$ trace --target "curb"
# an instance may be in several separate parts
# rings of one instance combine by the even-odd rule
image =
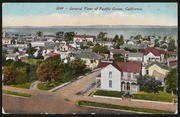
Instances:
[[[79,106],[89,107],[92,108],[96,108],[109,110],[118,111],[130,112],[142,114],[152,114],[154,113],[150,113],[140,112],[127,110],[115,109],[108,108],[98,107],[92,106],[80,105],[77,103]]]
[[[100,98],[109,99],[113,99],[122,100],[122,98],[112,97],[104,96],[94,95],[91,97]]]
[[[13,97],[17,97],[27,99],[31,97],[26,97],[13,95],[9,94],[1,94],[4,95]]]

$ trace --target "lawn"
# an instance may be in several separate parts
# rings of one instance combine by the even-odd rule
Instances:
[[[62,84],[64,83],[59,82],[55,82],[55,84],[54,86],[51,82],[48,87],[45,86],[45,82],[41,82],[37,85],[38,89],[45,90],[49,90],[54,88]]]
[[[43,61],[43,59],[26,59],[21,61],[29,64],[36,64],[37,61]]]
[[[30,89],[30,85],[37,80],[34,80],[29,82],[19,85],[21,84],[14,85],[16,84],[12,85],[9,85],[14,87],[21,88]]]
[[[177,95],[172,96],[170,93],[166,93],[166,92],[159,91],[158,93],[150,93],[140,92],[136,94],[132,94],[134,95],[133,99],[139,99],[146,100],[155,101],[168,102],[172,102],[172,98],[173,98],[177,99]]]
[[[7,94],[12,95],[24,97],[31,97],[32,95],[31,94],[23,93],[16,92],[5,90],[3,90],[3,94]]]
[[[169,111],[160,110],[150,109],[142,108],[134,107],[122,106],[110,104],[105,103],[101,103],[88,101],[78,101],[79,106],[80,105],[84,105],[88,106],[97,107],[108,108],[113,109],[126,110],[131,111],[142,112],[156,114],[173,114],[173,112]]]
[[[112,91],[111,91],[98,90],[93,94],[95,95],[106,96],[113,97],[117,97],[121,98],[124,93],[125,92]]]

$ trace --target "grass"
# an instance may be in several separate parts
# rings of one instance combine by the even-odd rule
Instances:
[[[36,64],[37,61],[43,61],[43,59],[25,59],[23,60],[22,61],[29,64]]]
[[[48,87],[45,86],[45,82],[40,82],[37,86],[39,89],[44,90],[49,90],[54,88],[64,83],[56,82],[54,86],[51,82]]]
[[[19,84],[15,85],[15,84],[9,86],[18,87],[16,88],[21,88],[30,89],[30,85],[37,80],[34,80],[23,84]]]
[[[139,99],[146,100],[155,101],[168,102],[172,102],[173,97],[174,98],[177,99],[177,95],[172,96],[170,93],[166,93],[166,92],[159,91],[158,93],[150,93],[140,92],[136,94],[132,94],[134,95],[133,99]]]
[[[31,97],[32,95],[31,94],[23,93],[16,92],[5,90],[3,90],[3,94],[7,94],[12,95],[24,97]]]
[[[89,101],[78,101],[79,106],[80,105],[83,105],[97,107],[108,108],[112,109],[127,110],[131,111],[142,112],[156,114],[172,114],[175,112],[160,110],[151,109],[141,108],[134,107],[122,106],[116,105],[104,103],[93,102]]]
[[[111,91],[98,90],[93,94],[95,95],[106,96],[113,97],[117,97],[121,98],[124,93],[125,92],[112,91]]]

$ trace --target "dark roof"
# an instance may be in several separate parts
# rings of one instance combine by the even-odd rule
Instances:
[[[109,65],[110,64],[112,64],[112,62],[100,62],[98,66],[98,68],[103,68]]]
[[[50,57],[57,56],[61,55],[53,52],[48,52],[50,53],[46,54],[46,56],[52,56]]]
[[[127,51],[126,51],[123,49],[110,49],[109,51],[115,54],[120,54],[118,53],[124,54],[129,52]]]
[[[94,52],[82,52],[78,54],[73,55],[78,58],[86,58],[98,60],[102,59],[103,57],[98,54]]]
[[[161,68],[168,70],[171,69],[166,65],[162,64],[156,61],[154,62],[153,62],[145,67],[148,68],[155,64]]]
[[[144,54],[145,55],[146,55],[151,52],[153,54],[156,56],[160,56],[162,53],[163,55],[162,50],[158,50],[152,47],[149,47],[149,48],[142,50],[139,51]]]

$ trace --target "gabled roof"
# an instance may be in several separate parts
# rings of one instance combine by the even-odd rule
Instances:
[[[110,63],[112,65],[120,71],[124,72],[128,72],[139,73],[141,72],[141,65],[142,67],[141,62],[112,62],[114,63],[106,62],[100,62],[99,66],[97,67],[103,68],[109,65]]]
[[[118,53],[124,54],[129,52],[127,51],[126,51],[123,49],[110,49],[109,51],[115,54],[120,54]]]
[[[153,47],[150,47],[144,50],[139,51],[144,54],[145,55],[146,55],[151,52],[153,54],[156,56],[161,56],[159,55],[163,54],[161,50],[158,50]]]
[[[145,67],[148,68],[156,64],[158,66],[163,69],[167,70],[171,69],[166,65],[162,64],[156,61],[154,62],[153,62]]]
[[[20,55],[24,55],[26,53],[22,51],[20,51],[16,52]]]
[[[127,72],[140,73],[141,71],[141,65],[142,67],[141,62],[115,62],[113,65],[118,69],[122,71],[123,72]]]
[[[94,52],[82,52],[78,54],[73,55],[78,58],[85,58],[99,60],[103,58],[103,57],[98,54]]]

